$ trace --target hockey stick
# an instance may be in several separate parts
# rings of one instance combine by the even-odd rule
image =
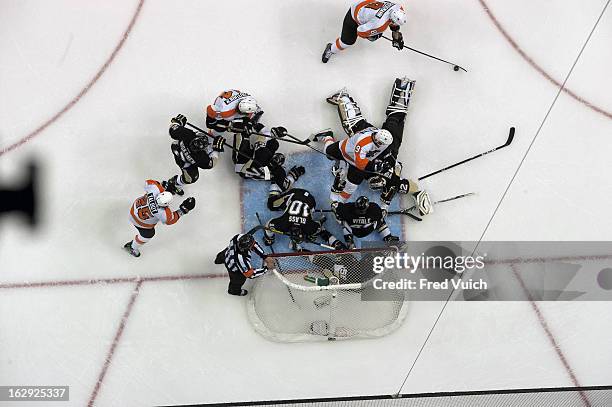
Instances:
[[[417,179],[422,180],[439,173],[455,167],[488,154],[494,152],[510,145],[514,139],[515,131],[515,127],[511,127],[509,131],[508,137],[505,143],[499,146],[480,154],[478,154],[472,157],[456,163],[433,172],[425,175]]]
[[[431,58],[445,63],[453,66],[453,70],[456,71],[462,70],[467,73],[467,70],[459,65],[456,64],[437,57],[418,50],[413,48],[406,45],[405,46],[404,44],[403,49],[407,49],[420,54]],[[389,41],[393,42],[393,40],[392,39],[384,35],[381,37]]]
[[[256,217],[258,221],[259,225],[261,229],[265,230],[265,227],[262,222],[260,216],[258,212],[256,212]],[[285,285],[287,289],[291,299],[293,303],[296,303],[296,301],[289,286]],[[270,250],[274,255],[275,253],[274,249],[272,245],[270,245]],[[279,272],[283,273],[280,269],[280,264],[278,264]]]
[[[396,212],[388,212],[388,214],[397,214],[401,213],[408,216],[416,221],[421,221],[423,220],[419,217],[411,213],[399,211],[394,211]],[[321,209],[319,210],[315,210],[315,212],[324,213],[333,213],[333,210],[329,209]],[[413,206],[413,207],[409,209],[413,209],[417,206]]]
[[[254,159],[243,152],[238,150],[224,140],[223,145],[229,148],[233,151],[245,158],[247,158],[250,162],[254,162],[262,168],[266,166],[262,164],[262,163]],[[203,133],[212,138],[215,138],[209,132],[205,131],[202,129],[191,123],[188,122],[185,124],[202,133]]]
[[[474,191],[468,193],[462,194],[448,198],[433,202],[434,205],[459,199],[470,196],[475,195]],[[416,205],[413,206],[409,208],[403,209],[402,209],[398,211],[392,211],[387,213],[390,215],[395,215],[397,214],[406,215],[410,217],[416,216],[408,212],[415,209],[416,209]]]

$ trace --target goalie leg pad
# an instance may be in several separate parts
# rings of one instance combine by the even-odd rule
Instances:
[[[327,102],[337,106],[338,112],[342,127],[349,136],[354,134],[358,125],[358,123],[365,120],[362,115],[360,108],[351,96],[347,92],[346,88],[344,88],[327,98]]]
[[[395,113],[407,114],[409,102],[416,82],[405,77],[403,78],[396,78],[395,82],[394,82],[390,98],[386,111],[386,115],[389,116]]]

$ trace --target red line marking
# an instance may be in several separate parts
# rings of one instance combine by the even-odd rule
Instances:
[[[141,278],[135,277],[128,277],[101,279],[79,280],[60,280],[36,282],[10,283],[6,283],[0,284],[0,289],[40,288],[48,288],[72,286],[82,286],[104,284],[137,283],[153,282],[172,281],[197,280],[202,279],[220,278],[227,277],[227,274],[194,274],[192,275],[160,276],[145,277]]]
[[[38,135],[62,117],[66,113],[74,107],[89,91],[103,75],[114,60],[126,41],[132,30],[139,16],[145,0],[140,0],[129,24],[125,30],[119,42],[115,47],[109,57],[93,77],[75,97],[59,111],[30,133],[17,142],[0,150],[0,156],[9,152],[23,145]]]
[[[215,274],[199,274],[177,275],[140,277],[124,277],[101,279],[77,280],[58,280],[35,282],[7,283],[0,283],[0,289],[44,288],[48,288],[72,286],[81,286],[105,284],[135,283],[194,280],[218,278],[227,278],[227,273],[219,273]],[[612,255],[594,255],[590,256],[570,256],[558,257],[518,258],[487,261],[486,264],[516,264],[539,263],[557,261],[591,261],[611,259]]]
[[[526,295],[532,308],[536,315],[539,322],[565,369],[575,387],[581,387],[579,382],[565,355],[561,349],[552,332],[550,329],[548,324],[536,302],[532,298],[517,268],[513,263],[510,267]],[[591,404],[586,395],[582,390],[578,390],[585,407],[591,407]]]
[[[484,0],[478,0],[485,12],[498,30],[508,42],[519,54],[522,58],[546,79],[554,85],[560,88],[564,92],[577,101],[594,111],[612,120],[612,113],[596,106],[567,88],[563,87],[561,83],[555,79],[531,58],[517,43],[504,28],[499,21],[493,14]]]
[[[120,341],[126,325],[129,318],[135,302],[140,292],[140,288],[143,282],[139,281],[136,285],[131,295],[131,296],[114,337],[113,341],[107,355],[103,366],[89,400],[87,406],[92,407],[98,395],[103,382],[117,347]]]

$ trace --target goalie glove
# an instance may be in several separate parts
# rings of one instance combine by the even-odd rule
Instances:
[[[180,211],[182,215],[184,215],[190,212],[195,206],[195,198],[191,197],[189,197],[182,202],[179,207],[179,211]]]
[[[419,214],[422,216],[430,214],[434,212],[433,206],[430,199],[429,194],[425,191],[418,191],[413,194],[418,211],[419,209]]]
[[[182,127],[184,127],[185,126],[187,122],[187,118],[183,114],[179,114],[172,118],[171,119],[171,124],[177,124]]]
[[[221,152],[225,151],[224,150],[224,146],[225,140],[222,136],[217,136],[213,138],[213,140],[212,147],[214,151]]]
[[[399,49],[397,50],[402,50],[404,47],[403,35],[402,34],[399,30],[393,30],[392,33],[392,45],[393,47]]]

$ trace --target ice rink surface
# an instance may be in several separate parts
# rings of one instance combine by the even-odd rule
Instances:
[[[410,20],[402,30],[407,44],[461,64],[468,74],[407,51],[398,52],[382,39],[374,44],[362,41],[325,65],[319,61],[323,47],[337,36],[350,1],[236,0],[231,2],[142,0],[105,2],[0,0],[0,183],[16,182],[23,164],[33,156],[42,163],[43,217],[38,233],[29,232],[18,219],[4,218],[0,226],[0,385],[70,385],[71,405],[124,406],[486,389],[610,384],[612,373],[610,302],[559,302],[449,303],[423,348],[443,303],[414,302],[401,329],[382,339],[331,343],[277,344],[258,336],[247,322],[243,298],[227,297],[225,271],[211,259],[241,227],[241,184],[226,158],[186,191],[197,199],[196,209],[174,227],[162,227],[136,260],[120,249],[135,233],[127,218],[130,204],[141,192],[145,178],[166,179],[177,172],[169,150],[168,119],[180,112],[202,126],[205,108],[225,88],[239,88],[254,95],[265,111],[265,124],[282,125],[301,138],[325,126],[340,130],[336,112],[324,102],[326,96],[345,85],[371,121],[381,123],[393,78],[404,76],[417,80],[400,152],[405,174],[419,176],[504,142],[510,125],[518,129],[512,147],[424,181],[434,200],[473,190],[478,196],[444,205],[423,222],[405,224],[407,240],[612,240],[611,200],[612,65],[612,13],[606,0],[571,1],[419,0],[404,2]],[[328,168],[307,168],[307,176],[329,175]]]

